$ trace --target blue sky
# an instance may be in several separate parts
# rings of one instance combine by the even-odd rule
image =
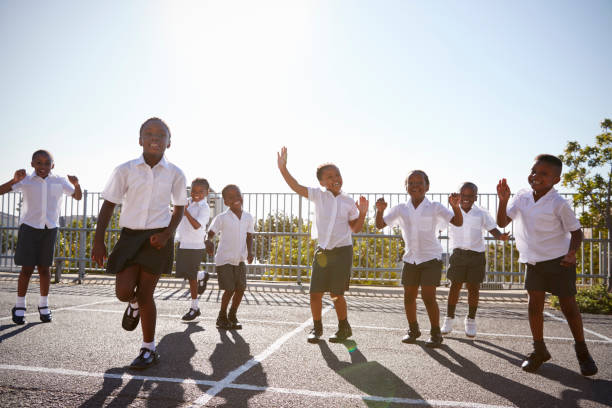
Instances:
[[[252,1],[106,1],[19,2],[0,0],[0,76],[3,159],[0,164],[0,174],[7,181],[16,169],[29,166],[31,152],[41,147],[53,151],[58,174],[76,174],[86,190],[100,191],[115,165],[139,155],[138,128],[147,117],[158,116],[166,120],[174,136],[166,156],[184,170],[188,178],[206,177],[216,190],[235,182],[246,192],[289,192],[276,167],[276,151],[285,144],[289,150],[289,168],[304,185],[316,185],[315,167],[322,162],[336,162],[342,170],[346,192],[403,192],[403,179],[409,170],[419,168],[429,173],[432,192],[447,192],[469,179],[479,185],[481,192],[493,192],[498,178],[506,177],[514,191],[526,186],[526,177],[534,156],[544,152],[559,154],[569,139],[592,144],[602,119],[612,117],[611,40],[612,3],[608,1]]]

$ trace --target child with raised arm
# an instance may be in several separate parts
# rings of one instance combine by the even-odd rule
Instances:
[[[195,178],[191,184],[191,197],[184,212],[184,216],[177,229],[176,240],[178,244],[176,251],[176,277],[188,279],[190,288],[191,302],[190,308],[181,320],[191,321],[200,315],[198,296],[205,291],[209,276],[207,272],[198,270],[205,254],[205,242],[206,229],[210,216],[210,209],[206,201],[209,191],[209,182],[203,178]]]
[[[243,210],[243,200],[239,186],[231,184],[224,187],[222,191],[222,197],[228,209],[214,218],[208,230],[208,237],[205,243],[207,252],[211,257],[214,252],[214,245],[211,239],[216,235],[220,235],[215,261],[215,270],[217,274],[219,289],[224,291],[222,297],[220,310],[216,323],[216,328],[228,330],[238,330],[243,328],[237,318],[237,312],[247,286],[245,259],[250,265],[253,261],[253,247],[254,219],[250,214]],[[227,309],[231,300],[231,306],[228,314]]]
[[[562,172],[562,162],[557,156],[542,154],[536,157],[528,178],[532,190],[522,190],[517,193],[512,203],[508,206],[511,193],[505,178],[500,180],[497,187],[499,202],[497,217],[497,224],[502,228],[515,221],[515,234],[519,255],[519,262],[526,264],[527,268],[525,286],[529,296],[528,312],[530,328],[532,333],[534,350],[522,364],[522,370],[529,372],[534,372],[551,357],[544,343],[543,328],[543,311],[546,291],[559,297],[561,309],[567,321],[575,341],[574,347],[582,375],[589,376],[597,373],[597,367],[588,350],[584,337],[582,319],[575,297],[576,293],[576,252],[582,243],[582,233],[581,226],[568,202],[558,194],[554,187],[560,180]]]
[[[173,262],[173,235],[182,217],[187,200],[185,175],[177,166],[167,161],[164,154],[171,143],[171,133],[165,122],[158,118],[149,118],[140,126],[139,143],[142,148],[142,155],[115,168],[102,194],[104,201],[99,213],[92,251],[92,259],[102,266],[106,257],[105,232],[116,205],[122,204],[119,224],[122,233],[108,258],[106,271],[116,275],[116,295],[119,300],[128,303],[122,319],[122,328],[133,331],[141,320],[143,339],[139,354],[129,366],[133,369],[144,369],[158,362],[159,356],[155,349],[156,308],[153,296],[156,285],[161,274],[171,274]],[[171,202],[174,206],[171,213],[170,208]]]
[[[53,262],[54,251],[58,228],[61,204],[61,200],[64,194],[70,195],[77,200],[82,199],[82,192],[77,177],[68,175],[67,179],[50,173],[54,166],[52,154],[45,150],[38,150],[33,153],[31,165],[34,169],[34,173],[27,175],[25,169],[17,170],[11,180],[0,186],[0,195],[13,191],[21,192],[23,196],[23,203],[18,234],[18,239],[14,257],[15,264],[22,266],[18,281],[16,305],[12,308],[12,321],[16,324],[21,325],[25,324],[26,296],[28,286],[35,266],[38,270],[40,281],[39,317],[42,322],[52,322],[52,316],[48,301],[48,297],[50,282],[50,267]]]
[[[477,327],[475,317],[478,305],[480,284],[484,281],[486,267],[485,246],[483,230],[492,234],[497,240],[508,241],[508,234],[502,233],[496,228],[496,224],[489,212],[474,204],[477,198],[478,188],[474,183],[466,182],[459,189],[460,204],[463,220],[462,226],[458,227],[451,224],[449,228],[450,245],[452,253],[450,257],[450,263],[447,273],[447,278],[452,281],[448,297],[447,313],[440,332],[444,335],[452,332],[455,318],[455,310],[463,283],[466,283],[468,294],[468,313],[464,320],[465,335],[471,338],[476,336]]]
[[[439,310],[436,298],[436,288],[440,283],[442,267],[442,247],[436,235],[438,230],[450,222],[456,226],[462,226],[463,218],[459,205],[459,195],[454,193],[449,196],[449,201],[452,211],[437,202],[431,202],[426,198],[426,194],[429,189],[429,179],[426,173],[420,170],[413,170],[406,179],[405,186],[410,198],[409,202],[399,204],[391,208],[388,214],[384,215],[387,204],[382,197],[376,201],[376,227],[382,229],[388,225],[400,227],[405,245],[405,252],[403,256],[404,263],[401,282],[404,287],[404,302],[406,315],[409,326],[408,333],[403,337],[402,342],[407,343],[415,343],[417,338],[421,336],[416,314],[416,299],[420,285],[422,299],[426,307],[431,327],[429,340],[425,344],[429,347],[440,347],[443,341],[439,324]]]
[[[357,233],[362,230],[369,203],[362,195],[357,203],[341,191],[343,181],[338,167],[329,163],[317,167],[316,175],[320,185],[326,189],[303,187],[293,178],[287,169],[287,148],[283,147],[278,155],[278,167],[283,177],[291,189],[299,195],[312,201],[315,207],[315,220],[312,231],[312,239],[318,239],[318,245],[313,258],[310,292],[310,303],[314,326],[307,339],[311,343],[318,342],[323,333],[322,318],[322,299],[325,292],[329,292],[335,308],[338,319],[338,331],[328,340],[332,342],[342,342],[353,334],[347,318],[347,307],[344,293],[349,287],[353,257],[352,232]]]

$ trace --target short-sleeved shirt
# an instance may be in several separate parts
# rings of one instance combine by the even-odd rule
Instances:
[[[463,220],[462,226],[458,227],[451,224],[449,228],[450,249],[455,249],[455,248],[480,252],[485,251],[485,243],[483,235],[483,230],[490,231],[496,228],[496,223],[489,212],[473,204],[472,207],[467,213],[461,209]]]
[[[189,221],[186,216],[183,217],[177,228],[176,240],[180,243],[179,247],[185,249],[201,249],[205,248],[204,240],[205,242],[206,229],[210,216],[210,209],[205,199],[203,199],[198,202],[193,202],[189,199],[188,206],[185,210],[189,212],[192,217],[201,225],[196,230]]]
[[[383,217],[385,223],[390,226],[400,226],[406,249],[402,259],[404,262],[418,264],[434,259],[441,260],[442,247],[437,237],[438,230],[447,226],[449,221],[453,218],[454,213],[440,203],[436,202],[431,202],[426,197],[415,209],[410,199],[407,203],[399,204],[391,208],[387,214]]]
[[[335,197],[331,191],[308,187],[308,199],[313,202],[315,209],[315,221],[312,226],[311,235],[312,239],[318,239],[318,246],[324,249],[331,249],[344,246],[352,245],[352,231],[348,222],[359,218],[359,211],[354,201],[348,195],[341,193]]]
[[[533,196],[533,190],[520,190],[507,208],[507,214],[515,223],[514,234],[519,252],[519,262],[532,264],[557,258],[566,255],[568,251],[571,237],[570,232],[578,230],[581,226],[567,200],[560,196],[555,189],[552,189],[536,202]]]
[[[20,224],[25,224],[36,229],[53,228],[58,227],[61,205],[61,201],[63,194],[72,195],[75,190],[74,186],[64,177],[50,174],[45,178],[41,178],[33,172],[18,183],[12,185],[12,190],[23,193],[23,205],[21,211],[21,215]]]
[[[102,194],[103,199],[116,204],[122,204],[119,226],[138,230],[164,228],[169,225],[171,218],[170,204],[177,206],[183,206],[187,204],[186,181],[185,176],[181,169],[169,162],[163,157],[152,169],[144,160],[144,156],[124,163],[115,168]]]
[[[247,233],[254,233],[254,218],[248,213],[243,210],[240,220],[232,210],[228,209],[214,218],[208,230],[220,235],[215,260],[215,265],[222,265],[227,264],[236,265],[247,260],[248,252],[246,241]]]

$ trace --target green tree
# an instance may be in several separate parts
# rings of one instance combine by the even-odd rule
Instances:
[[[580,220],[583,226],[590,226],[596,231],[605,231],[608,239],[612,238],[612,216],[611,209],[612,187],[612,120],[604,119],[600,125],[603,131],[600,135],[596,135],[594,146],[587,145],[583,147],[576,141],[569,141],[561,158],[568,170],[563,174],[563,185],[576,189],[577,193],[574,197],[574,205],[583,206],[586,210],[580,214]],[[608,290],[612,292],[612,283],[609,278],[610,271],[606,271],[606,265],[610,265],[611,255],[605,245],[604,250],[607,260],[599,271],[608,273]]]

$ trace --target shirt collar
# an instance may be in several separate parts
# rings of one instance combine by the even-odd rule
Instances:
[[[34,169],[30,175],[31,179],[35,179],[40,181],[44,181],[49,178],[52,174],[50,171],[46,179],[41,178],[40,176],[36,175],[36,171]]]
[[[427,197],[424,197],[423,201],[421,202],[417,208],[416,209],[412,203],[412,199],[410,197],[410,200],[408,202],[409,207],[412,207],[413,210],[419,210],[420,208],[424,208],[428,206],[430,203],[430,202]]]
[[[162,167],[168,168],[168,163],[164,155],[161,159],[153,168],[158,166],[159,165],[164,166]],[[144,155],[142,153],[136,160],[136,164],[139,165],[143,164],[146,165],[147,165],[144,159]]]

